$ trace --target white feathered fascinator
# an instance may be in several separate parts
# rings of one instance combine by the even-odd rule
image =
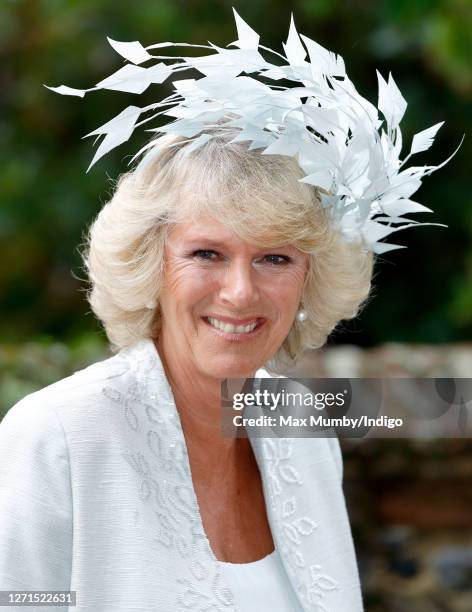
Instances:
[[[367,247],[379,254],[402,246],[379,242],[393,232],[410,227],[442,224],[422,223],[403,217],[410,213],[432,211],[409,198],[420,188],[422,178],[445,165],[455,154],[463,142],[448,159],[436,166],[402,167],[412,155],[429,149],[443,121],[414,135],[409,154],[401,161],[402,136],[399,124],[408,106],[391,75],[387,81],[377,72],[379,88],[378,109],[359,94],[346,73],[343,59],[307,37],[298,34],[292,17],[287,41],[284,45],[285,56],[259,44],[259,36],[234,10],[238,40],[228,45],[231,49],[215,46],[165,42],[144,47],[138,42],[120,42],[107,38],[110,44],[128,63],[90,89],[81,90],[62,85],[48,88],[57,93],[82,97],[92,90],[107,89],[139,94],[155,83],[163,83],[172,75],[195,68],[202,77],[172,81],[174,92],[163,100],[143,107],[129,106],[111,120],[85,136],[104,136],[87,171],[106,153],[129,139],[135,129],[160,115],[167,115],[175,119],[164,125],[146,131],[181,135],[192,151],[217,135],[205,133],[205,129],[216,124],[240,129],[239,133],[231,142],[250,141],[249,149],[264,149],[261,153],[295,156],[305,176],[301,181],[318,187],[327,192],[321,194],[323,206],[328,207],[336,224],[348,240],[363,240]],[[165,56],[148,53],[169,46],[202,48],[213,52],[201,57]],[[151,140],[133,156],[130,163],[143,154],[142,164],[146,162],[156,145]],[[278,64],[271,63],[260,54],[261,49],[277,57]],[[277,85],[280,80],[295,82],[292,87]]]

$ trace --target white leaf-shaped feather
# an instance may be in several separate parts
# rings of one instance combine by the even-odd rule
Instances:
[[[144,110],[140,108],[135,106],[129,106],[109,121],[97,128],[93,131],[83,136],[82,139],[95,135],[101,135],[109,133],[115,130],[121,131],[123,127],[127,122],[129,118],[140,115],[139,114]]]
[[[115,50],[118,53],[127,60],[135,64],[140,64],[152,58],[152,57],[141,44],[139,41],[126,42],[122,42],[114,40],[109,37],[107,37],[108,42]]]
[[[87,173],[93,165],[102,157],[111,150],[129,139],[134,129],[136,122],[142,111],[140,107],[129,106],[110,121],[105,124],[93,132],[86,136],[97,134],[106,134],[95,154],[87,170]]]
[[[378,103],[378,107],[386,119],[389,130],[392,130],[397,127],[403,116],[407,107],[407,105],[390,72],[388,83],[384,80],[378,70],[377,72],[379,92]]]
[[[345,72],[344,60],[339,56],[334,53],[329,51],[311,39],[303,35],[300,35],[308,50],[313,76],[315,80],[319,78],[319,75],[344,76]]]
[[[56,93],[63,95],[71,95],[80,97],[84,97],[86,92],[93,90],[94,88],[82,90],[73,88],[63,85],[55,87],[48,86],[44,84],[45,87]]]
[[[438,131],[442,126],[444,122],[439,123],[434,125],[414,135],[411,148],[410,155],[420,152],[428,150],[432,145],[435,137]]]
[[[395,250],[406,248],[404,245],[399,245],[388,243],[377,242],[372,245],[372,251],[376,254],[382,254],[390,251]]]
[[[432,212],[432,210],[421,204],[413,201],[409,199],[398,199],[381,205],[384,213],[391,216],[400,216],[405,214],[421,212]]]
[[[187,120],[179,120],[161,127],[159,128],[159,132],[166,133],[171,133],[175,135],[183,136],[191,138],[197,135],[204,127],[203,122],[198,120],[192,119]]]
[[[279,137],[263,151],[264,155],[274,154],[290,156],[294,156],[298,152],[299,148],[299,143],[295,142],[288,137],[282,136]]]
[[[290,27],[287,42],[283,45],[286,56],[291,65],[298,66],[303,64],[307,54],[305,49],[302,44],[294,23],[293,13],[292,12]]]
[[[260,38],[258,34],[241,18],[233,7],[233,11],[236,23],[237,30],[238,34],[238,41],[232,44],[237,46],[241,49],[257,49],[259,44],[259,40]]]
[[[413,227],[427,226],[430,225],[442,227],[447,227],[446,225],[438,223],[431,223],[427,222],[423,223],[415,222],[405,219],[406,223],[398,227],[394,227],[378,223],[374,220],[368,220],[365,224],[361,231],[365,243],[375,252],[381,252],[375,249],[380,248],[376,243],[392,233]]]
[[[327,191],[331,189],[333,180],[332,173],[326,170],[320,170],[320,171],[312,173],[299,180],[300,182],[307,183],[320,188],[324,189]]]
[[[173,71],[162,62],[149,68],[143,68],[129,63],[105,79],[97,83],[97,88],[101,88],[139,94],[144,92],[148,88],[151,83],[162,83]]]
[[[372,220],[368,220],[365,224],[362,230],[362,234],[367,244],[372,244],[403,228],[398,227],[394,227],[382,224]]]
[[[419,178],[411,177],[405,177],[401,175],[397,175],[391,178],[391,185],[387,192],[390,195],[395,194],[399,197],[408,198],[412,195],[418,190],[421,185],[421,181]]]

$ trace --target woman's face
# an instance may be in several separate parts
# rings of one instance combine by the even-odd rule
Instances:
[[[212,378],[246,377],[251,375],[276,353],[288,334],[300,303],[309,257],[293,246],[266,248],[246,242],[222,224],[210,217],[201,217],[196,221],[175,224],[169,234],[165,249],[164,279],[160,301],[162,312],[162,322],[160,344],[164,351],[172,351],[172,360]]]

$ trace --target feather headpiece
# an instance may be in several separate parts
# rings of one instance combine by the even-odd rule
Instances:
[[[103,137],[87,171],[106,153],[129,139],[135,129],[161,115],[172,117],[173,121],[146,131],[180,135],[191,150],[201,146],[216,135],[204,131],[219,124],[240,130],[232,142],[250,141],[249,149],[263,149],[260,153],[294,156],[305,175],[301,181],[320,188],[323,206],[328,207],[334,221],[347,240],[362,240],[369,249],[380,254],[403,246],[379,242],[392,233],[410,227],[441,224],[419,222],[405,218],[406,214],[432,210],[410,199],[420,186],[422,178],[445,165],[456,153],[463,141],[450,157],[437,166],[420,166],[404,168],[405,162],[414,154],[430,148],[443,121],[416,134],[406,157],[401,162],[402,137],[400,126],[407,104],[390,74],[387,82],[378,72],[378,108],[360,95],[346,73],[343,58],[327,50],[309,38],[298,34],[292,17],[283,55],[260,44],[258,35],[234,10],[238,40],[222,48],[215,45],[163,42],[144,47],[139,41],[121,42],[107,38],[110,44],[126,61],[125,65],[93,87],[83,90],[62,85],[48,88],[57,93],[82,97],[93,90],[106,89],[141,94],[153,83],[163,83],[172,76],[191,69],[197,70],[202,77],[172,81],[174,92],[163,100],[141,107],[131,105],[105,124],[85,136]],[[212,52],[200,57],[168,56],[149,53],[170,46],[202,48]],[[132,157],[130,164],[141,155],[143,164],[156,145],[151,140]],[[277,65],[261,56],[260,49],[277,58]],[[276,84],[282,80],[294,82],[292,87]],[[223,122],[229,115],[237,117]]]

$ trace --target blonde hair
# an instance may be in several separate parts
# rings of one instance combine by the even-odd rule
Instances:
[[[242,142],[229,142],[240,133],[236,128],[215,127],[204,130],[208,133],[217,130],[218,134],[198,149],[192,150],[182,137],[168,134],[153,140],[154,145],[136,168],[120,176],[111,199],[102,209],[90,228],[86,248],[83,255],[91,284],[88,297],[92,310],[103,325],[113,350],[118,350],[145,338],[157,337],[160,327],[159,293],[163,272],[165,239],[172,224],[206,214],[220,220],[244,239],[266,246],[292,244],[310,256],[302,300],[308,318],[303,322],[295,321],[286,339],[266,367],[275,372],[293,364],[305,350],[322,346],[339,321],[355,317],[370,291],[374,256],[360,244],[347,242],[333,226],[326,209],[321,206],[319,189],[299,181],[304,175],[295,158],[278,155],[266,155]],[[154,302],[157,307],[149,309],[148,305]]]

